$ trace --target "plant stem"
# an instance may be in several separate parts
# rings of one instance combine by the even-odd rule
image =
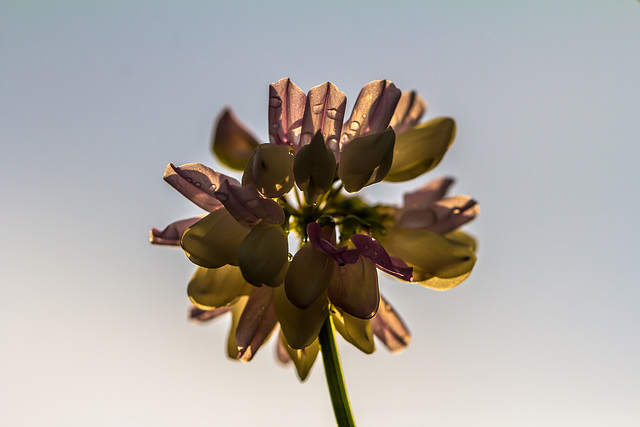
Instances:
[[[326,378],[338,427],[342,427],[346,426],[353,427],[355,426],[347,394],[336,344],[334,328],[331,315],[328,315],[326,320],[320,331],[319,338]]]

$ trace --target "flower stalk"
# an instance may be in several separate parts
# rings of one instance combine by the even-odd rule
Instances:
[[[320,347],[322,355],[325,373],[335,415],[338,427],[350,427],[355,426],[344,381],[335,338],[335,331],[330,314],[326,319],[319,334]]]

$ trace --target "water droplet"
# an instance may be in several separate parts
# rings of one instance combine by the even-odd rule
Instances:
[[[277,123],[273,123],[272,125],[272,129],[277,130],[279,128],[279,124]]]
[[[369,250],[369,245],[365,243],[363,246],[364,250]]]
[[[373,254],[374,257],[377,257],[378,255],[378,251],[376,250],[374,250],[372,254]]]
[[[210,193],[211,192],[215,192],[217,189],[217,185],[215,184],[211,184],[209,188]]]
[[[461,213],[461,210],[457,208],[455,208],[452,210],[452,214],[455,215],[457,215]]]
[[[288,253],[288,260],[291,261],[292,261],[293,257],[294,256],[290,253]]]
[[[194,181],[190,178],[185,179],[187,180],[187,182],[191,183]]]
[[[363,115],[362,113],[362,118],[365,119],[367,118],[367,114],[365,112]]]
[[[279,97],[275,96],[274,97],[270,97],[269,103],[270,107],[275,108],[281,107],[282,101]]]
[[[328,109],[327,112],[327,116],[332,119],[337,119],[339,113],[337,109]]]
[[[324,108],[324,104],[322,103],[318,104],[314,104],[316,105],[312,106],[312,113],[317,114],[323,113],[322,112]]]
[[[360,128],[360,123],[357,121],[353,121],[350,125],[350,129],[354,131],[358,131]]]
[[[200,182],[196,182],[195,185],[196,187],[200,188],[201,187],[201,183]]]

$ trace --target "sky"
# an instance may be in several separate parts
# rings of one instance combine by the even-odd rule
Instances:
[[[469,280],[453,290],[441,293],[381,276],[380,287],[413,332],[411,345],[398,356],[381,347],[369,357],[339,339],[344,374],[356,422],[368,426],[636,426],[640,424],[640,327],[638,274],[640,121],[640,4],[636,1],[413,1],[293,2],[4,1],[0,2],[0,256],[0,424],[10,426],[182,426],[201,425],[326,426],[335,423],[319,358],[306,383],[299,382],[292,368],[276,364],[273,341],[262,347],[251,364],[229,361],[224,352],[229,319],[199,326],[187,321],[186,284],[194,268],[180,249],[150,246],[148,230],[201,212],[161,180],[165,165],[199,162],[228,173],[209,153],[212,122],[227,105],[263,140],[267,140],[267,85],[288,76],[304,90],[330,80],[347,94],[349,110],[364,83],[385,77],[404,90],[416,89],[429,103],[426,119],[451,115],[458,124],[456,141],[437,169],[413,181],[400,184],[381,183],[366,189],[365,196],[373,202],[399,203],[404,193],[439,175],[456,176],[454,192],[475,197],[482,213],[466,230],[479,238],[478,262]]]

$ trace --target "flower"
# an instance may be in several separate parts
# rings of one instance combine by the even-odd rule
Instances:
[[[229,168],[244,171],[240,181],[199,164],[167,165],[163,179],[206,212],[205,216],[178,221],[161,230],[151,230],[151,243],[181,246],[190,260],[198,266],[188,286],[188,295],[194,305],[190,318],[201,321],[210,320],[230,311],[233,319],[227,345],[229,357],[249,361],[280,324],[278,359],[283,362],[293,361],[302,381],[308,374],[318,353],[318,334],[328,315],[343,338],[367,354],[375,351],[374,334],[392,351],[399,351],[409,344],[410,335],[401,318],[379,292],[377,269],[406,282],[416,281],[427,287],[444,290],[455,286],[468,277],[475,262],[475,240],[457,229],[478,214],[477,202],[466,196],[444,197],[453,180],[443,177],[406,196],[403,208],[368,204],[354,192],[383,180],[395,182],[410,180],[432,169],[440,162],[455,137],[455,121],[440,117],[418,125],[427,105],[415,92],[401,92],[390,80],[373,81],[362,88],[349,118],[345,121],[346,96],[331,82],[316,86],[306,94],[287,77],[269,86],[269,143],[261,144],[227,109],[220,115],[212,141],[213,153]],[[288,236],[292,232],[300,237],[300,248],[291,255]]]

